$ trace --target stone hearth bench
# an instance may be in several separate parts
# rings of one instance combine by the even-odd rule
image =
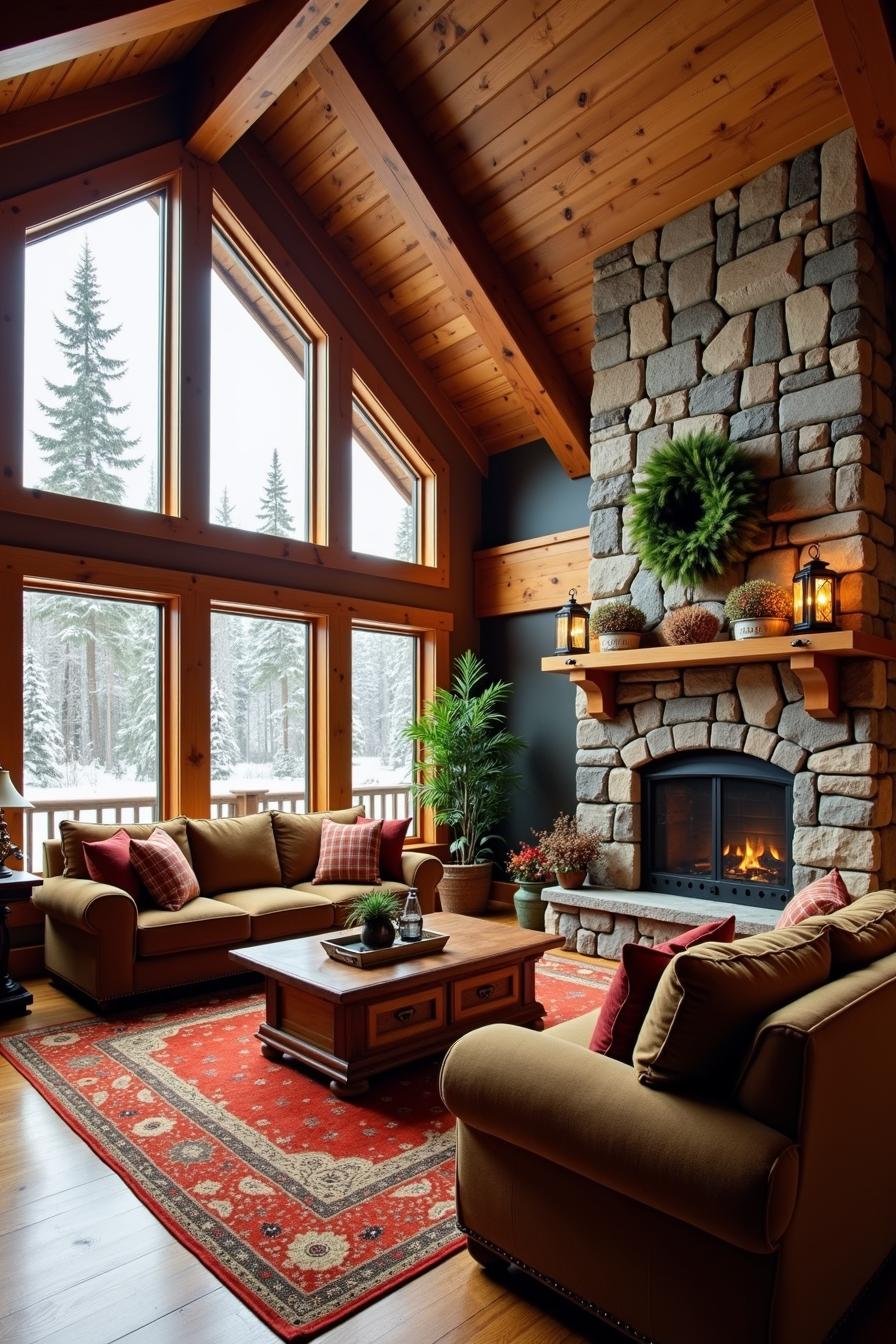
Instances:
[[[735,914],[737,936],[743,936],[774,929],[781,910],[744,905],[740,906],[686,896],[674,896],[587,886],[574,891],[558,886],[546,886],[542,892],[542,900],[546,903],[545,926],[547,932],[564,935],[566,948],[584,955],[618,959],[625,943],[635,941],[648,945],[665,941],[686,930],[707,922]]]

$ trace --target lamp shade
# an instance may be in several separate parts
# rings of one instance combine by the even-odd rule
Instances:
[[[18,791],[13,784],[8,770],[0,768],[0,808],[32,809],[32,804],[25,799]]]

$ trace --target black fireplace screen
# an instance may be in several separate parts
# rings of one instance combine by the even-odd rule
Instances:
[[[645,770],[646,852],[646,882],[650,889],[746,903],[783,906],[791,895],[790,847],[792,826],[792,777],[773,765],[727,752],[700,752],[656,763]]]

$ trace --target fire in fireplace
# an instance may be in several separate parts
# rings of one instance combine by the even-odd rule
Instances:
[[[792,776],[769,763],[724,751],[705,751],[655,762],[643,770],[645,789],[645,885],[656,892],[685,894],[740,903],[783,907],[792,894],[790,854],[792,831]]]

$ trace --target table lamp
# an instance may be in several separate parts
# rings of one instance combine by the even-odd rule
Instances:
[[[31,809],[32,805],[17,790],[11,780],[9,771],[0,767],[0,879],[13,876],[13,871],[6,866],[6,859],[10,857],[20,861],[24,861],[24,854],[20,847],[14,844],[10,836],[4,813],[4,808]]]

